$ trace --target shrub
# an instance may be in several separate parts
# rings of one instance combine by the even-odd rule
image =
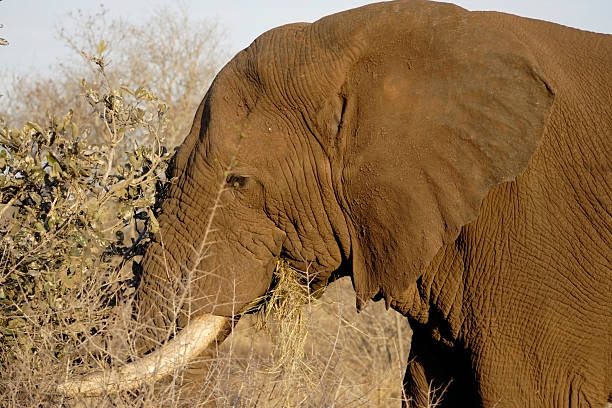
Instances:
[[[54,74],[52,78],[29,73],[16,76],[6,91],[3,99],[11,103],[0,104],[0,112],[12,126],[31,120],[44,123],[49,115],[59,117],[65,114],[68,107],[72,109],[74,121],[89,132],[89,140],[99,143],[104,142],[105,126],[98,116],[90,114],[89,104],[82,98],[81,79],[85,78],[90,87],[94,89],[103,86],[96,64],[91,59],[82,59],[81,52],[102,57],[105,62],[105,83],[118,90],[122,85],[134,89],[143,88],[151,92],[167,105],[165,140],[170,147],[181,143],[191,124],[196,108],[223,60],[227,57],[222,48],[223,34],[215,22],[190,18],[189,8],[158,9],[140,24],[111,18],[107,9],[101,6],[95,14],[87,14],[79,10],[65,17],[63,24],[58,30],[58,37],[73,53],[53,67]],[[134,144],[142,145],[151,141],[126,137],[124,141],[124,148],[132,148]]]
[[[2,265],[0,295],[0,370],[6,375],[18,367],[34,381],[45,372],[40,367],[52,367],[93,335],[104,333],[110,316],[117,313],[112,307],[120,297],[129,298],[133,274],[121,266],[129,257],[139,254],[148,237],[148,232],[156,230],[156,198],[162,194],[165,186],[165,172],[172,154],[162,145],[166,126],[166,106],[152,93],[144,89],[111,88],[105,78],[103,58],[97,56],[87,58],[98,65],[102,88],[92,88],[83,80],[82,91],[92,110],[104,125],[104,143],[92,143],[74,120],[72,111],[60,118],[49,116],[43,124],[28,121],[21,129],[9,128],[4,122],[0,131],[0,202],[4,204],[0,211],[0,261]],[[124,139],[130,137],[151,140],[154,144],[139,146],[123,153],[117,149]],[[3,394],[16,390],[3,389]]]

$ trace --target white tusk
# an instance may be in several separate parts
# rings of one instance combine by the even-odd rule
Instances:
[[[192,319],[189,323],[176,337],[145,357],[116,369],[110,369],[90,374],[81,379],[69,380],[58,386],[57,391],[68,396],[84,395],[93,396],[135,389],[145,383],[151,383],[165,376],[184,365],[209,347],[219,336],[224,331],[229,332],[230,319],[209,314]]]

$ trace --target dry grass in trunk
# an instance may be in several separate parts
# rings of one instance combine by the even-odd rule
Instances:
[[[277,262],[274,278],[275,283],[273,289],[266,298],[264,303],[256,314],[259,328],[265,330],[272,336],[276,347],[275,352],[276,366],[269,371],[271,375],[282,375],[288,373],[294,373],[304,368],[304,356],[306,341],[308,334],[308,316],[303,308],[311,304],[314,298],[308,285],[302,282],[302,275],[283,260]]]
[[[308,334],[310,311],[305,309],[309,308],[316,296],[312,293],[303,273],[294,269],[284,261],[278,260],[273,280],[273,289],[268,295],[255,317],[258,329],[266,332],[272,341],[272,365],[265,370],[271,381],[276,383],[275,392],[279,405],[289,407],[300,406],[303,402],[299,392],[295,392],[301,388],[309,388],[317,380],[305,357],[306,345]]]

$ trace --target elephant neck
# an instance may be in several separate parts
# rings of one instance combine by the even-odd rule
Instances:
[[[461,238],[457,241],[442,247],[415,283],[409,286],[401,298],[394,299],[390,306],[408,318],[412,327],[421,326],[427,326],[433,338],[450,346],[456,345],[461,339],[461,333],[466,316],[464,299],[466,290],[465,283],[466,269],[460,247],[457,243]]]

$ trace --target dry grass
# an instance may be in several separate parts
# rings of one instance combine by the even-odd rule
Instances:
[[[230,348],[237,363],[230,367],[233,373],[230,382],[224,383],[218,391],[223,406],[299,407],[399,407],[401,398],[401,381],[404,374],[406,351],[399,348],[398,335],[408,338],[409,328],[402,317],[397,325],[396,313],[386,311],[381,303],[372,305],[362,313],[357,315],[354,304],[355,300],[350,280],[342,279],[329,287],[320,299],[312,299],[302,307],[300,319],[291,321],[271,319],[267,320],[267,330],[257,331],[257,317],[248,317],[242,321],[231,339],[219,349],[221,353],[226,353]]]
[[[83,321],[83,325],[100,326],[99,319],[104,316],[105,332],[93,335],[80,343],[78,349],[69,349],[61,355],[54,353],[57,341],[67,329],[52,323],[24,325],[20,338],[28,343],[1,356],[2,374],[0,381],[2,407],[70,406],[144,406],[184,407],[191,406],[246,407],[396,407],[400,405],[401,387],[406,351],[398,348],[398,335],[406,337],[409,331],[403,319],[397,325],[396,313],[385,311],[382,304],[375,304],[359,315],[355,312],[353,292],[349,281],[344,279],[332,284],[320,299],[316,299],[293,279],[294,271],[281,267],[279,281],[267,307],[257,314],[243,317],[230,337],[216,349],[172,376],[156,384],[149,384],[134,392],[68,401],[55,393],[55,387],[74,372],[85,372],[93,368],[107,366],[110,359],[114,365],[133,357],[132,323],[126,305],[109,310],[102,307],[91,311],[91,322]]]

